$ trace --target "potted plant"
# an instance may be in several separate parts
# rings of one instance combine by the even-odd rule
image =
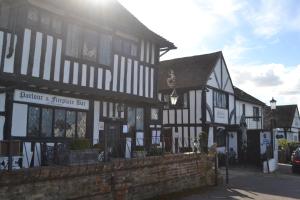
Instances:
[[[144,146],[135,146],[134,149],[133,153],[133,157],[140,158],[144,158],[146,156],[146,152]]]

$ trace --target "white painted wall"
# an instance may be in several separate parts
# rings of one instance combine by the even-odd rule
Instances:
[[[255,104],[250,103],[238,100],[236,100],[236,124],[239,124],[240,122],[241,117],[243,113],[243,104],[245,104],[245,116],[248,117],[253,117],[253,107],[258,107],[259,109],[259,115],[262,116],[263,116],[262,111],[262,106]],[[258,128],[261,128],[261,124],[263,124],[260,120],[258,121],[253,121],[252,119],[248,125],[247,129],[256,129],[256,128],[258,124]]]
[[[93,144],[95,144],[99,142],[99,130],[100,126],[99,128],[100,121],[99,116],[100,118],[100,103],[99,101],[95,101],[94,104],[94,121],[93,125],[94,123],[93,134]]]
[[[4,136],[4,129],[5,117],[4,116],[0,116],[0,141],[3,140]]]
[[[209,127],[208,140],[208,147],[211,147],[213,144],[214,143],[213,138],[213,127]]]
[[[0,112],[4,112],[5,110],[5,101],[6,95],[7,94],[4,93],[0,94]]]
[[[12,128],[11,132],[12,136],[26,137],[27,127],[27,113],[28,107],[26,104],[22,104],[14,103],[13,106],[12,127]]]
[[[210,108],[213,109],[213,100],[212,96],[213,94],[212,89],[208,89],[210,90],[206,93],[206,101]],[[212,119],[211,119],[208,111],[206,111],[206,118],[208,122],[211,122]]]
[[[237,154],[238,150],[237,152],[238,148],[237,150],[237,133],[235,132],[229,132],[229,151],[230,153],[230,148],[234,148],[232,149],[234,150],[236,154],[236,159],[238,155]]]

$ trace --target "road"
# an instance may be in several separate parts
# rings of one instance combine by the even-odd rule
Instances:
[[[229,185],[227,186],[223,184],[216,187],[207,188],[195,191],[191,194],[186,194],[180,197],[176,198],[171,198],[178,200],[202,200],[221,199],[240,200],[238,199],[272,200],[289,200],[300,199],[300,175],[291,174],[290,165],[281,165],[279,170],[275,173],[271,174],[264,174],[256,169],[242,168],[234,168],[229,171],[230,174]],[[224,173],[224,170],[221,170],[221,173]]]

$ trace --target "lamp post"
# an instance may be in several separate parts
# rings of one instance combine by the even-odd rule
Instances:
[[[270,99],[271,116],[271,124],[270,122],[271,130],[271,145],[272,157],[274,157],[274,138],[273,133],[274,135],[273,131],[274,125],[273,126],[274,117],[274,113],[273,113],[276,108],[276,103],[277,101],[272,97],[271,101]]]

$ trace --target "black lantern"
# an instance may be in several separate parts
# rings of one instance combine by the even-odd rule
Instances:
[[[170,96],[171,105],[174,105],[172,106],[176,105],[178,98],[178,96],[176,92],[175,88],[174,88]]]

